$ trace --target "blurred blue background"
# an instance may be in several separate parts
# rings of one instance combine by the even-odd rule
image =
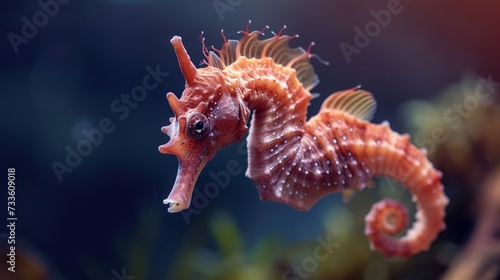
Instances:
[[[287,24],[286,34],[301,34],[291,45],[306,47],[314,40],[313,53],[330,62],[329,66],[313,61],[320,83],[313,91],[322,95],[309,106],[309,115],[316,114],[324,98],[332,92],[360,85],[375,95],[378,105],[374,123],[389,120],[396,131],[405,132],[402,122],[396,113],[400,105],[412,99],[426,99],[469,72],[484,76],[500,77],[499,3],[492,1],[401,1],[402,10],[357,54],[353,54],[349,64],[339,46],[343,42],[353,45],[356,25],[361,28],[374,19],[370,12],[387,8],[388,1],[309,1],[287,0],[265,1],[241,1],[73,0],[58,3],[58,11],[27,38],[19,39],[23,32],[24,18],[44,23],[44,17],[32,18],[42,9],[38,1],[4,1],[1,13],[0,96],[2,132],[2,169],[5,174],[8,167],[16,167],[16,236],[18,248],[36,256],[50,272],[48,279],[112,279],[122,268],[136,279],[166,279],[176,269],[178,257],[188,245],[216,251],[209,228],[211,220],[219,212],[229,213],[239,229],[243,245],[251,247],[270,234],[276,235],[285,245],[322,236],[324,217],[334,205],[342,203],[339,194],[322,199],[310,212],[298,212],[287,206],[259,200],[254,184],[243,175],[247,165],[244,146],[233,145],[219,152],[200,175],[197,185],[200,189],[213,180],[208,173],[224,171],[228,162],[234,159],[242,171],[236,176],[231,176],[229,186],[221,190],[198,215],[190,215],[188,225],[182,214],[169,214],[162,202],[171,190],[177,171],[177,159],[173,156],[160,154],[156,148],[169,140],[160,130],[173,114],[164,96],[170,90],[180,97],[184,84],[170,40],[174,35],[180,35],[195,65],[202,60],[200,32],[204,30],[207,44],[219,47],[222,42],[220,28],[231,39],[238,39],[248,20],[252,20],[251,29],[260,29],[266,25],[275,31]],[[53,168],[54,161],[66,165],[67,147],[74,149],[84,137],[82,130],[94,130],[105,117],[115,129],[103,137],[71,172],[65,172],[60,181]],[[133,88],[142,84],[148,67],[169,73],[139,101],[118,112],[116,106],[125,106],[121,94],[130,94]],[[472,221],[464,217],[442,235],[462,245],[470,234]],[[361,212],[348,217],[361,225],[370,205],[364,205]],[[443,265],[429,268],[437,276],[445,270]],[[5,203],[6,188],[1,187],[1,202]],[[367,239],[359,239],[362,247],[369,248]],[[7,239],[2,239],[0,245],[5,247]],[[8,214],[2,209],[0,217]],[[1,226],[0,233],[8,232]]]

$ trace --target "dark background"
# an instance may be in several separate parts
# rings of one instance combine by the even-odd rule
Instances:
[[[301,34],[290,44],[305,47],[313,40],[316,44],[312,51],[331,63],[329,67],[313,61],[321,83],[312,91],[322,93],[321,97],[312,101],[309,115],[317,113],[322,100],[330,93],[360,84],[375,95],[378,105],[374,123],[389,120],[396,131],[405,132],[396,112],[401,103],[414,99],[425,99],[469,73],[500,78],[500,36],[499,3],[495,1],[401,1],[403,11],[392,18],[360,53],[351,56],[352,62],[347,62],[339,46],[341,42],[352,44],[356,26],[363,28],[372,18],[369,11],[386,9],[388,1],[306,1],[290,0],[268,1],[232,1],[234,8],[218,14],[213,1],[136,1],[130,0],[72,1],[59,7],[59,11],[16,53],[7,36],[10,32],[22,35],[23,16],[33,22],[33,15],[42,9],[36,1],[10,1],[4,1],[1,11],[1,50],[0,73],[2,146],[1,162],[4,175],[8,167],[16,167],[16,238],[18,246],[36,255],[61,279],[109,279],[124,267],[129,275],[138,275],[129,264],[134,257],[145,263],[147,279],[157,279],[173,268],[175,258],[183,249],[183,243],[190,234],[208,236],[207,224],[213,213],[222,210],[231,214],[242,232],[244,243],[250,245],[270,233],[277,234],[287,242],[303,239],[313,239],[320,234],[321,224],[318,218],[332,203],[341,203],[339,194],[323,199],[309,213],[298,212],[289,207],[270,202],[261,202],[253,183],[242,174],[231,177],[230,186],[220,192],[199,215],[190,216],[190,223],[186,224],[181,214],[169,214],[162,202],[171,190],[177,171],[177,158],[160,154],[156,148],[169,140],[159,129],[173,116],[164,96],[169,90],[180,96],[184,82],[169,40],[175,35],[180,35],[195,65],[203,59],[199,37],[203,30],[208,45],[221,46],[220,28],[231,38],[238,39],[237,31],[244,29],[248,19],[252,20],[251,29],[260,29],[266,25],[276,32],[286,23],[286,34]],[[60,183],[51,165],[55,161],[64,163],[68,145],[74,149],[83,137],[81,130],[96,128],[103,117],[111,119],[115,127],[71,173],[65,173]],[[112,103],[141,83],[147,66],[171,73],[122,120],[110,108]],[[235,160],[246,170],[246,155],[238,152],[238,146],[234,145],[218,153],[201,174],[197,186],[213,182],[208,173],[224,170],[228,161]],[[1,188],[1,202],[5,205],[6,186]],[[142,247],[151,248],[146,256],[138,253]],[[470,230],[464,226],[462,235],[464,240]],[[2,205],[0,218],[7,214]]]

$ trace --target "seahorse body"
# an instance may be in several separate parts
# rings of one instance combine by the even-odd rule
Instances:
[[[416,221],[406,235],[398,239],[390,237],[399,233],[407,227],[408,220],[406,208],[397,201],[387,199],[377,203],[366,217],[366,234],[370,240],[371,246],[388,256],[408,257],[428,248],[439,232],[444,229],[444,209],[448,202],[440,182],[441,173],[433,168],[424,151],[418,149],[410,143],[408,135],[400,135],[392,131],[386,123],[378,125],[369,122],[375,111],[376,104],[371,94],[358,88],[351,89],[335,93],[326,99],[317,115],[306,121],[307,107],[311,98],[310,91],[319,81],[310,62],[310,48],[306,51],[301,48],[290,49],[287,42],[296,36],[276,34],[271,38],[259,40],[260,31],[249,32],[248,27],[239,41],[226,39],[221,50],[209,52],[203,44],[207,67],[197,69],[192,63],[179,37],[175,36],[171,41],[176,52],[182,72],[186,80],[186,87],[180,100],[172,92],[166,95],[174,114],[170,124],[161,130],[171,137],[169,142],[159,147],[160,152],[177,155],[179,162],[178,174],[172,191],[164,203],[170,205],[169,212],[177,212],[189,207],[196,179],[208,160],[212,158],[218,150],[241,139],[246,132],[250,110],[254,110],[248,141],[249,165],[246,174],[256,184],[261,199],[277,201],[301,210],[308,210],[322,197],[333,192],[363,189],[373,177],[386,176],[402,183],[408,189],[417,205]]]

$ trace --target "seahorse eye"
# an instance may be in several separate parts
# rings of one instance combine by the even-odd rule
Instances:
[[[204,122],[203,122],[200,120],[196,122],[195,127],[196,130],[202,130],[204,127]]]
[[[208,121],[207,117],[203,114],[194,114],[189,120],[187,128],[187,133],[194,139],[200,139],[204,137],[208,134],[209,128]]]

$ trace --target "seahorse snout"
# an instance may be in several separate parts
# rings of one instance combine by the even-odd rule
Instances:
[[[205,150],[202,146],[198,145],[192,148],[187,157],[183,158],[178,157],[179,164],[175,183],[168,197],[162,202],[165,204],[171,204],[167,212],[174,213],[189,208],[191,201],[192,195],[198,176],[210,158],[205,154]],[[161,145],[160,150],[161,152]]]

